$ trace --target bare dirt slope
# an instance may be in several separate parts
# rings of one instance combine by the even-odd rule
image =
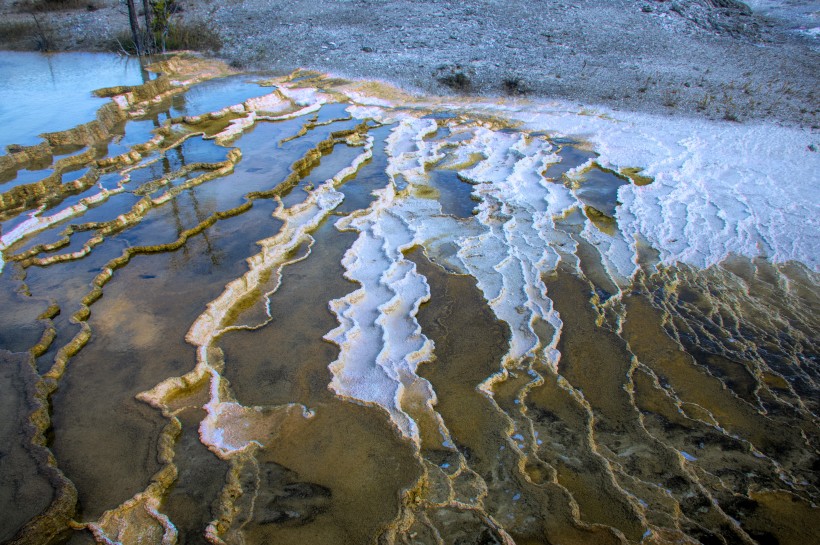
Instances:
[[[204,21],[220,36],[223,45],[219,54],[238,66],[286,72],[297,67],[314,68],[348,76],[382,79],[427,92],[553,97],[626,109],[672,114],[699,115],[736,121],[766,119],[813,127],[820,125],[820,40],[815,27],[820,27],[820,2],[749,0],[752,7],[736,0],[463,0],[294,0],[182,1],[179,20]],[[40,15],[41,24],[47,26],[56,49],[110,49],[113,36],[128,29],[124,6],[116,0],[89,0],[97,9],[91,12],[83,8]],[[16,22],[32,21],[16,1],[1,0],[0,5],[0,47],[36,47],[37,39],[13,37],[3,29]]]

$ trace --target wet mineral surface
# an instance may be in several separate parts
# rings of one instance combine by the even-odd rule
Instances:
[[[703,207],[688,209],[694,226],[667,228],[655,212],[635,205],[654,198],[662,215],[680,210],[664,190],[665,174],[644,164],[613,164],[593,142],[544,127],[536,130],[502,107],[419,99],[374,83],[349,82],[305,71],[274,79],[232,73],[227,67],[193,57],[173,57],[151,66],[144,83],[109,87],[96,117],[69,130],[44,134],[39,144],[13,146],[0,159],[0,514],[0,543],[193,543],[610,544],[622,543],[809,544],[820,538],[818,459],[819,301],[817,264],[799,258],[818,249],[798,238],[784,251],[763,220],[753,225],[727,202],[715,187]],[[703,248],[701,213],[727,241],[736,233],[760,233],[756,254],[742,244]]]

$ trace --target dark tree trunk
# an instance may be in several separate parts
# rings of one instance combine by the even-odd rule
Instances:
[[[154,40],[153,23],[153,14],[152,7],[149,0],[142,0],[144,12],[144,16],[146,31],[146,48],[153,50],[155,46]]]
[[[129,15],[129,22],[136,50],[138,55],[142,55],[143,51],[141,36],[134,0],[127,0],[127,4]]]

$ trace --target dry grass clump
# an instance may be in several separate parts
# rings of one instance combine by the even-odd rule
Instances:
[[[37,11],[41,12],[58,11],[64,11],[82,9],[89,11],[95,11],[99,7],[91,0],[33,0],[23,5],[23,11]]]
[[[37,28],[33,21],[0,21],[0,35],[4,36],[4,41],[13,42],[18,42],[28,40],[36,34]]]
[[[195,21],[191,22],[182,22],[172,23],[169,28],[165,41],[165,50],[185,50],[208,51],[214,52],[220,50],[222,46],[222,42],[220,37],[216,31],[203,21]]]
[[[52,30],[47,24],[36,18],[31,20],[15,21],[0,21],[0,35],[3,39],[4,47],[13,50],[31,50],[32,48],[38,51],[51,51],[53,47]]]
[[[201,21],[188,22],[179,22],[171,23],[167,32],[164,36],[160,34],[155,37],[157,51],[172,51],[187,50],[216,52],[222,48],[222,42],[217,32]],[[131,54],[136,54],[136,49],[130,30],[124,29],[116,35],[109,45],[109,49],[116,52]]]

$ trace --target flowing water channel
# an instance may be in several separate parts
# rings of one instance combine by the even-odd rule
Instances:
[[[173,57],[149,67],[116,65],[116,58],[54,57],[47,62],[73,74],[43,85],[41,64],[3,53],[0,67],[23,81],[2,84],[3,144],[11,144],[0,165],[0,543],[363,544],[804,544],[820,539],[820,494],[818,234],[799,225],[819,204],[810,163],[803,171],[810,199],[779,206],[785,192],[762,193],[743,172],[663,143],[664,126],[642,152],[621,153],[631,128],[609,115],[545,105],[411,96],[381,84],[345,81],[305,71],[279,78],[233,73],[226,66],[194,57]],[[693,164],[724,177],[702,185]],[[699,141],[680,139],[688,151],[710,147]],[[719,134],[727,150],[735,136]],[[90,61],[98,72],[81,78]],[[746,146],[755,132],[737,135]]]

